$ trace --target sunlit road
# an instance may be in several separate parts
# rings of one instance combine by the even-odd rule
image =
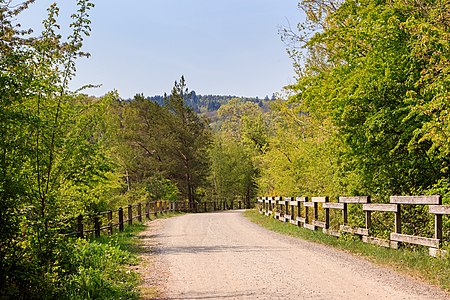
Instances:
[[[156,230],[156,238],[159,245],[156,250],[166,269],[165,295],[166,299],[450,299],[449,295],[438,289],[404,277],[392,271],[374,265],[363,259],[323,246],[270,232],[252,223],[243,217],[239,211],[200,214],[191,214],[164,220]]]

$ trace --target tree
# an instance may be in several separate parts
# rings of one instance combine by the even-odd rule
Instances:
[[[212,183],[212,195],[221,200],[232,200],[238,197],[244,200],[248,208],[251,200],[255,195],[256,188],[255,183],[256,170],[252,158],[243,146],[241,142],[230,138],[223,134],[217,133],[209,152],[211,164],[210,169],[210,179]]]
[[[220,130],[216,137],[210,152],[211,162],[211,177],[214,194],[223,199],[239,197],[245,201],[247,207],[250,207],[251,200],[256,194],[256,181],[259,171],[259,158],[266,150],[268,146],[268,125],[261,109],[257,104],[239,99],[235,98],[220,107],[218,114],[223,120]]]
[[[189,93],[183,76],[179,83],[176,81],[170,96],[165,98],[165,107],[168,111],[170,117],[165,120],[168,127],[168,131],[170,145],[166,145],[165,150],[168,154],[170,159],[174,164],[170,170],[170,178],[177,182],[179,188],[192,205],[196,200],[196,189],[205,184],[208,168],[208,161],[207,150],[210,144],[211,140],[209,128],[205,120],[201,119],[191,108],[187,106],[185,100]]]
[[[270,146],[261,157],[260,175],[257,181],[260,192],[267,195],[321,195],[336,196],[340,194],[339,173],[336,156],[339,152],[340,143],[332,138],[336,131],[330,119],[317,112],[309,114],[304,112],[301,107],[292,98],[292,102],[279,100],[273,104],[269,119],[271,120],[269,142]]]
[[[180,83],[176,82],[170,96],[165,96],[162,105],[140,94],[128,101],[119,101],[113,114],[119,115],[118,139],[115,143],[114,149],[122,169],[122,175],[126,180],[128,188],[132,193],[140,189],[143,194],[153,198],[165,196],[175,200],[178,192],[192,204],[197,201],[196,197],[199,188],[205,185],[209,162],[206,151],[210,144],[210,132],[207,123],[196,114],[193,109],[187,105],[186,99],[194,95],[188,92],[183,76]],[[167,191],[166,195],[161,191]]]
[[[315,135],[328,139],[332,144],[337,143],[332,160],[336,170],[342,177],[337,183],[342,186],[338,189],[350,194],[369,194],[383,198],[393,194],[407,194],[430,187],[441,178],[448,176],[447,169],[448,161],[438,154],[445,144],[445,105],[441,105],[442,111],[436,106],[441,104],[446,91],[438,88],[444,86],[445,78],[446,43],[439,43],[447,35],[445,22],[438,25],[436,19],[442,19],[445,13],[442,6],[433,1],[423,5],[415,1],[391,1],[387,3],[376,1],[347,1],[334,2],[302,1],[299,5],[307,10],[308,22],[298,27],[302,32],[296,34],[286,31],[285,39],[301,43],[307,51],[303,66],[298,66],[299,81],[289,88],[296,93],[290,100],[312,120],[321,120],[328,124],[330,135],[321,135],[319,130]],[[293,49],[290,54],[299,55],[299,49]],[[425,87],[424,82],[437,84],[430,84]]]
[[[63,228],[62,221],[76,213],[75,209],[84,209],[90,206],[87,202],[80,205],[64,197],[77,190],[80,195],[87,195],[86,187],[94,187],[109,167],[98,146],[98,137],[93,136],[96,128],[86,128],[95,118],[84,111],[86,98],[68,91],[68,82],[75,75],[75,59],[86,54],[80,51],[84,37],[90,35],[88,12],[93,5],[87,0],[77,1],[78,10],[72,17],[72,33],[64,40],[58,32],[57,18],[59,10],[55,3],[48,8],[48,18],[43,22],[44,30],[39,37],[30,37],[31,30],[21,30],[16,22],[17,17],[35,1],[29,0],[13,6],[10,1],[0,3],[0,53],[0,104],[0,130],[1,146],[0,197],[2,205],[0,220],[3,229],[0,234],[0,296],[11,297],[22,294],[31,295],[39,288],[43,297],[50,297],[48,293],[57,289],[60,263],[55,257],[65,245],[58,234]],[[48,280],[53,275],[53,283]]]

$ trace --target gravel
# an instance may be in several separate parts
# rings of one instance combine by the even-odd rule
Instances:
[[[285,236],[266,230],[251,222],[241,215],[240,210],[223,212],[199,214],[190,214],[150,223],[149,231],[143,233],[143,237],[151,237],[151,254],[157,270],[144,270],[151,279],[152,284],[159,287],[160,298],[169,299],[450,299],[450,295],[439,289],[373,264],[362,258],[325,246]]]

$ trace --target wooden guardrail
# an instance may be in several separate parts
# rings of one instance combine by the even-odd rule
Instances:
[[[197,203],[161,201],[154,201],[134,204],[116,209],[97,213],[93,215],[79,215],[76,219],[75,231],[65,234],[68,236],[75,235],[82,238],[89,234],[93,234],[98,238],[103,231],[110,235],[116,230],[123,231],[125,225],[132,225],[134,220],[141,222],[145,219],[150,220],[152,216],[156,216],[171,212],[193,212],[197,213],[204,212],[210,212],[223,210],[238,209],[242,208],[242,201],[232,201],[217,201]]]
[[[443,215],[450,215],[450,205],[442,205],[442,199],[440,195],[435,195],[431,196],[390,196],[390,202],[386,204],[378,203],[371,203],[370,196],[339,197],[337,202],[330,202],[328,197],[259,197],[257,201],[259,212],[268,216],[273,215],[276,219],[312,230],[316,230],[321,228],[324,233],[338,237],[343,233],[348,233],[360,236],[363,242],[391,248],[397,249],[400,243],[405,243],[425,246],[429,248],[429,254],[434,257],[441,256],[444,252],[441,248],[443,237],[443,228],[442,219]],[[415,205],[424,205],[428,206],[428,212],[434,216],[434,237],[429,237],[402,234],[402,206],[411,206]],[[389,239],[382,239],[371,235],[372,221],[372,212],[394,213],[394,232],[390,233]],[[351,227],[348,223],[348,205],[359,205],[364,212],[365,218],[365,227]],[[339,224],[339,230],[334,230],[330,228],[330,210],[337,210],[342,212],[342,224]],[[321,219],[319,219],[319,209],[321,212]]]

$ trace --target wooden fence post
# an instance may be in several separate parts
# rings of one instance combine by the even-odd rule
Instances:
[[[285,210],[285,217],[286,215],[290,215],[292,214],[290,210],[290,201],[286,200],[284,200]],[[286,218],[285,221],[286,223]],[[283,199],[282,197],[281,199]]]
[[[124,231],[124,222],[123,213],[123,209],[124,208],[120,207],[118,212],[119,218],[119,231],[122,232]]]
[[[113,224],[112,217],[113,213],[112,210],[109,210],[108,213],[108,223],[109,235],[112,235],[113,233]]]
[[[132,225],[132,206],[130,205],[128,205],[128,225]]]
[[[313,211],[314,216],[314,220],[318,220],[318,203],[316,202],[314,202]]]
[[[309,203],[305,203],[308,201],[307,197],[305,197],[304,208],[305,206],[305,220],[304,225],[309,224],[310,224],[311,221],[309,215],[309,206],[305,205]]]
[[[442,235],[443,233],[442,214],[435,214],[435,223],[434,238],[440,240],[440,244],[442,244],[442,240],[443,236]],[[438,201],[438,205],[442,205],[442,196],[439,195]]]
[[[435,214],[435,229],[434,238],[439,240],[442,241],[442,214]]]
[[[343,203],[343,208],[342,212],[343,220],[343,225],[347,225],[348,221],[348,210],[347,203]]]
[[[330,225],[330,219],[329,208],[325,208],[324,211],[325,209],[325,229],[329,229]],[[325,203],[328,203],[329,202],[329,198],[327,195],[325,198]]]
[[[397,233],[401,234],[401,205],[399,204],[397,204],[397,211],[395,213],[395,233]]]
[[[150,219],[150,203],[147,201],[145,204],[145,210],[146,218],[149,219]]]
[[[153,204],[154,212],[154,216],[157,217],[157,210],[158,206],[157,205],[157,201],[154,201]]]
[[[240,206],[238,206],[240,210],[241,208],[242,201],[240,199],[238,203],[240,203],[238,205]]]
[[[95,237],[100,237],[100,225],[99,216],[95,216],[94,219],[94,225]]]
[[[138,206],[138,221],[141,222],[142,222],[142,211],[141,204],[139,201]]]
[[[83,226],[83,216],[80,214],[77,218],[77,235],[79,238],[83,238],[84,237]]]
[[[366,217],[365,223],[365,227],[369,232],[372,223],[371,216],[371,211],[365,211],[365,217]],[[367,198],[367,203],[371,203],[371,199],[369,195]]]

